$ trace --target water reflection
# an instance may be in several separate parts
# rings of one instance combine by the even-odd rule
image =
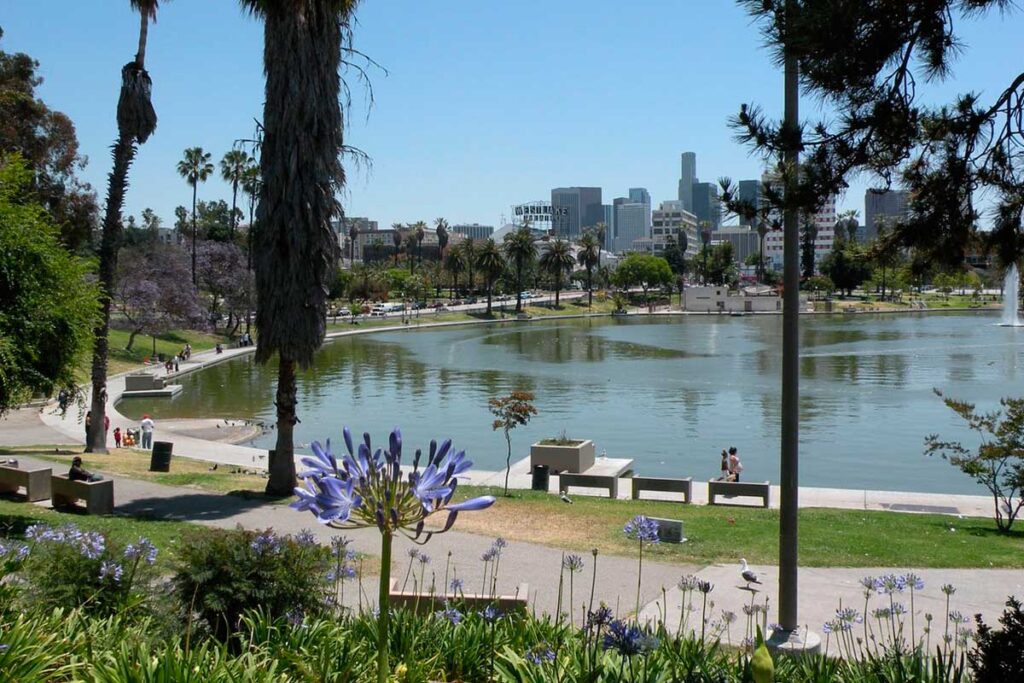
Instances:
[[[727,444],[740,447],[749,477],[777,480],[780,407],[780,317],[707,317],[577,321],[391,332],[340,339],[323,347],[313,368],[300,374],[298,442],[339,436],[343,424],[378,434],[400,424],[410,444],[423,445],[431,438],[451,437],[482,466],[497,468],[503,461],[504,440],[492,431],[487,399],[516,389],[534,392],[541,415],[514,436],[515,457],[525,456],[530,442],[562,431],[592,439],[612,456],[637,458],[637,471],[651,475],[716,476],[718,451]],[[1024,358],[1024,337],[1011,328],[993,328],[988,318],[969,315],[910,317],[811,318],[802,326],[801,415],[802,481],[806,484],[943,491],[975,491],[956,472],[922,456],[922,438],[937,429],[955,429],[956,423],[930,391],[933,386],[985,408],[994,406],[1000,396],[1021,394],[1015,380]],[[147,410],[157,416],[252,417],[272,422],[275,365],[259,366],[246,359],[222,364],[182,380],[186,390],[175,401],[122,402],[122,411],[136,416]],[[267,447],[273,435],[257,443]]]

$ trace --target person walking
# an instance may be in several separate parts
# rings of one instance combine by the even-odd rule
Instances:
[[[122,444],[122,435],[120,427],[115,427],[113,434],[116,448],[121,448]]]
[[[140,425],[142,433],[141,442],[142,449],[152,449],[152,438],[155,425],[153,421],[148,414],[144,414]]]
[[[89,433],[91,425],[92,419],[92,415],[91,410],[86,413],[84,421],[85,430],[86,438],[86,443],[88,443]]]
[[[740,475],[743,470],[743,466],[739,458],[736,447],[729,447],[729,481],[740,482]]]
[[[179,372],[179,356],[175,355],[173,359],[173,363],[175,373]]]

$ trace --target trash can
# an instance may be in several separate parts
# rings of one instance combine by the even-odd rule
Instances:
[[[532,470],[532,478],[531,489],[535,491],[549,491],[550,469],[548,465],[535,465]]]
[[[154,441],[151,457],[150,471],[157,472],[169,472],[173,446],[173,442]]]

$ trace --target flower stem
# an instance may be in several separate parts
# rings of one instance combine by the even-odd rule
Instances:
[[[391,563],[392,535],[388,530],[382,533],[381,558],[381,566],[379,586],[378,617],[378,664],[377,679],[378,683],[387,683],[390,672],[388,657],[389,651],[389,645],[388,641],[390,609],[389,600],[389,591]]]
[[[642,573],[643,542],[640,539],[639,544],[638,579],[636,601],[635,617],[638,622],[639,620],[640,598],[641,593]]]

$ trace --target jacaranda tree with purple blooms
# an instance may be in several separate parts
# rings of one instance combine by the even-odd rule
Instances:
[[[494,503],[494,496],[483,496],[456,503],[450,503],[457,489],[458,476],[473,466],[463,450],[453,451],[450,438],[441,442],[431,441],[425,468],[421,469],[422,451],[417,448],[412,464],[412,471],[402,476],[402,440],[400,430],[396,427],[390,435],[387,450],[372,449],[370,435],[364,432],[363,441],[355,448],[350,430],[346,427],[343,432],[347,452],[338,460],[332,452],[329,439],[324,446],[317,442],[312,443],[313,457],[302,458],[302,463],[311,469],[300,475],[305,485],[294,489],[298,499],[291,508],[312,512],[320,522],[339,529],[377,527],[381,535],[381,570],[378,597],[378,682],[385,683],[390,672],[388,663],[389,591],[392,543],[395,534],[402,534],[417,544],[424,544],[436,533],[443,533],[452,528],[459,512],[486,509]],[[440,531],[425,531],[426,518],[442,512],[447,513],[447,519]]]

